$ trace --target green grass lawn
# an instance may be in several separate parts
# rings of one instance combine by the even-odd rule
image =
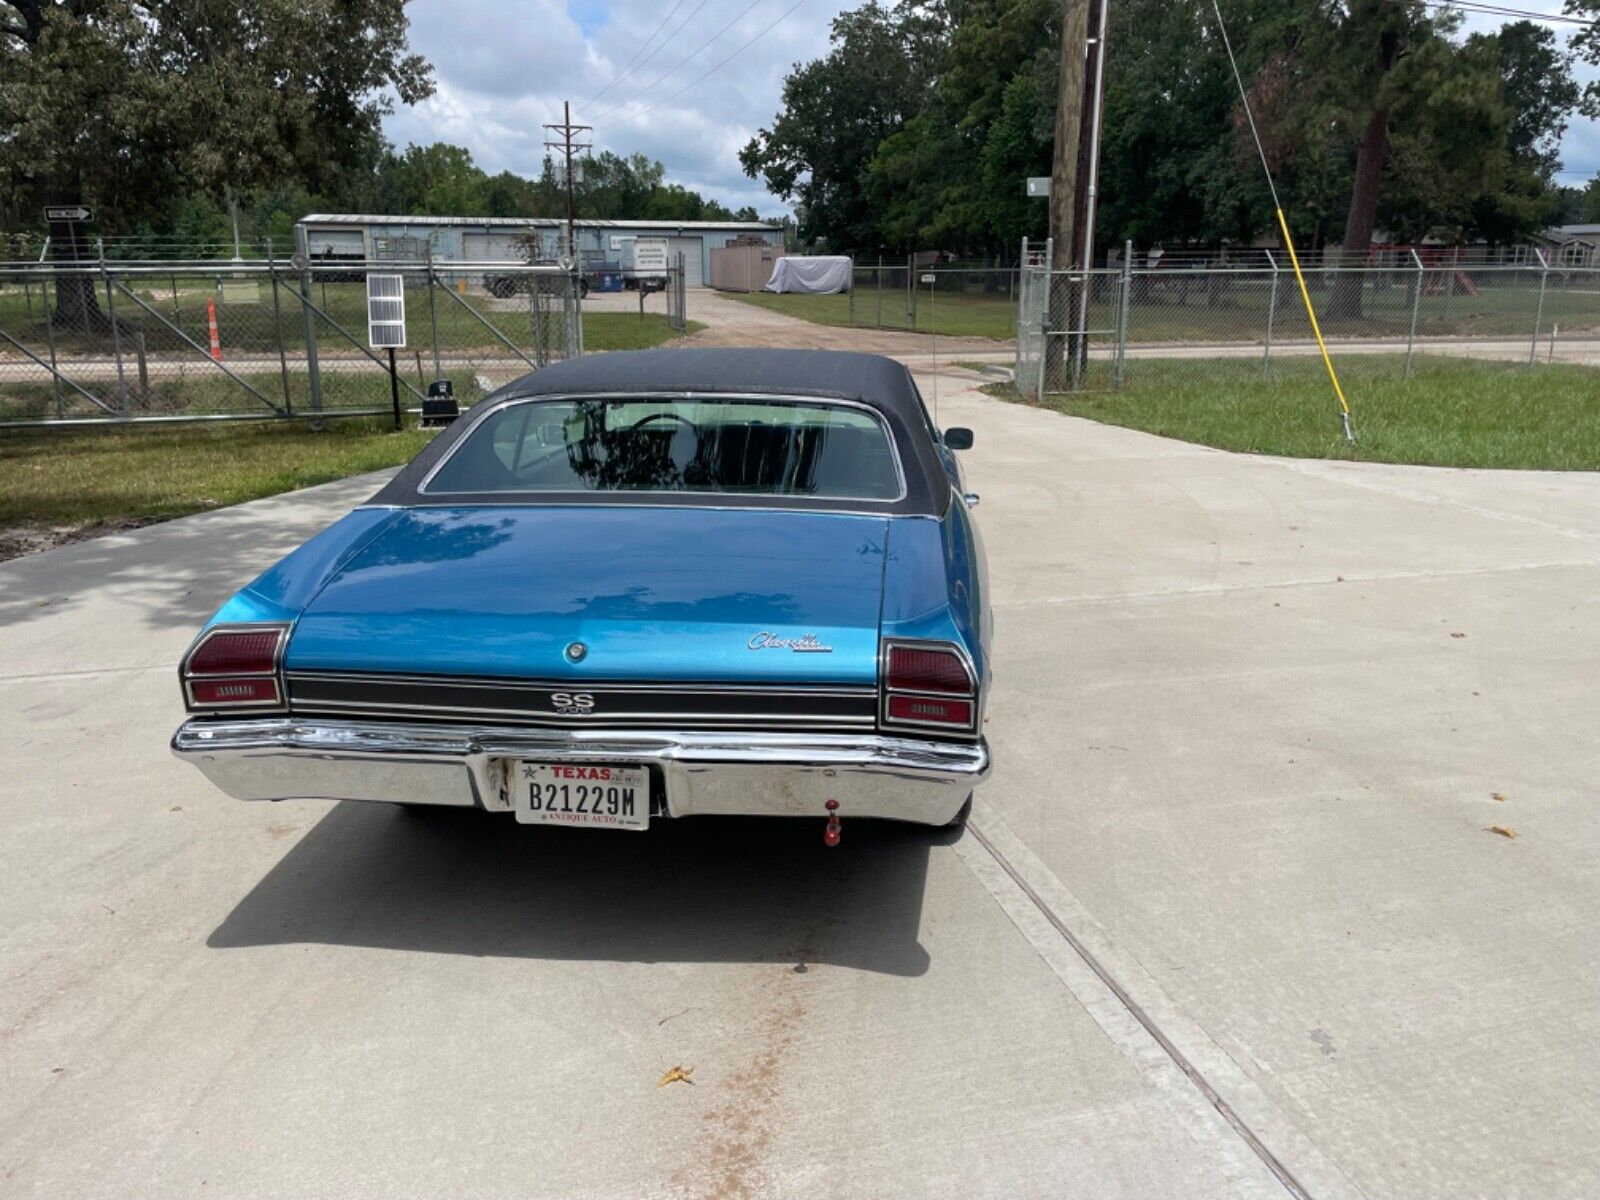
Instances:
[[[323,432],[314,432],[301,422],[262,422],[59,431],[51,430],[10,431],[0,436],[0,527],[59,526],[102,520],[166,518],[246,501],[408,462],[434,434],[416,428],[414,419],[398,434],[385,421],[362,418],[330,421]]]
[[[706,328],[705,324],[691,320],[685,321],[685,333],[681,335],[673,331],[664,315],[657,313],[644,314],[615,312],[584,312],[583,323],[585,352],[650,349]]]
[[[947,336],[971,336],[1003,341],[1012,338],[1015,332],[1016,303],[1004,292],[939,292],[930,300],[925,287],[917,298],[915,314],[909,313],[905,292],[897,290],[878,291],[869,287],[857,291],[855,317],[852,323],[849,294],[813,295],[758,293],[725,293],[733,299],[819,324],[905,330]]]
[[[224,357],[276,354],[280,339],[292,355],[305,345],[305,323],[301,305],[287,285],[279,288],[275,310],[271,285],[258,281],[252,300],[224,301],[217,289],[217,276],[157,276],[140,281],[132,290],[145,307],[115,289],[113,295],[125,353],[132,356],[134,332],[142,335],[147,352],[193,354],[195,350],[173,331],[173,325],[200,347],[209,346],[208,300],[215,300],[219,334]],[[406,294],[407,346],[428,356],[434,344],[436,326],[441,352],[505,347],[486,322],[515,344],[529,351],[541,332],[550,344],[560,348],[560,307],[536,322],[526,297],[499,301],[474,291],[456,299],[441,284],[430,301],[426,287],[409,287]],[[43,316],[48,310],[39,287],[0,286],[0,327],[43,357],[48,354],[52,332],[57,354],[111,354],[113,346],[108,330],[87,335],[46,329]],[[314,315],[322,354],[359,353],[355,343],[364,344],[366,329],[365,284],[357,282],[313,283],[309,299],[326,317]],[[676,338],[663,313],[598,312],[584,309],[584,343],[587,350],[644,349]],[[110,308],[103,285],[96,292],[103,313]]]
[[[1410,463],[1460,467],[1600,470],[1600,370],[1568,365],[1542,365],[1530,370],[1520,365],[1419,356],[1412,379],[1402,379],[1399,358],[1346,356],[1336,360],[1353,410],[1357,444],[1352,450],[1342,439],[1335,398],[1318,359],[1275,362],[1273,380],[1262,379],[1259,361],[1133,360],[1123,390],[1046,395],[1046,406],[1060,412],[1228,450],[1298,457]],[[1004,399],[1032,404],[1010,385],[992,385],[982,390]]]

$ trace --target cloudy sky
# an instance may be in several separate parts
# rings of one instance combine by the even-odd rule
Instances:
[[[398,145],[444,141],[466,146],[483,168],[537,175],[543,158],[544,122],[560,119],[562,100],[572,100],[574,120],[594,126],[594,147],[622,154],[641,152],[666,164],[669,179],[736,207],[752,203],[766,216],[786,209],[759,183],[743,176],[736,153],[776,111],[782,79],[793,64],[824,54],[831,19],[862,0],[414,0],[409,6],[412,46],[434,64],[438,93],[423,105],[398,111],[385,123],[389,138]],[[1578,119],[1563,146],[1568,183],[1579,184],[1600,165],[1600,125]],[[1558,13],[1559,0],[1526,0],[1517,7]],[[1490,18],[1474,18],[1467,28],[1492,28]]]

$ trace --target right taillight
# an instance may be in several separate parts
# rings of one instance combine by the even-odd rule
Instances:
[[[284,695],[280,670],[283,649],[287,639],[288,625],[217,625],[205,631],[186,655],[179,670],[188,709],[206,711],[242,708],[282,708]]]
[[[886,726],[908,726],[945,729],[954,732],[973,732],[977,722],[977,683],[966,656],[949,642],[891,641],[884,644],[881,675],[882,685],[881,723]]]

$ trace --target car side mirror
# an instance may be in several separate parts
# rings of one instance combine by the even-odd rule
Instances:
[[[952,450],[959,451],[970,449],[974,443],[974,434],[970,428],[962,427],[952,427],[944,431],[943,440],[946,447]]]

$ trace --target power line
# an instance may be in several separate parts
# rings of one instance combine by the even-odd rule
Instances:
[[[1524,10],[1476,0],[1418,0],[1423,6],[1441,10],[1454,11],[1476,15],[1497,16],[1560,24],[1567,24],[1588,27],[1600,25],[1597,21],[1568,15]]]
[[[685,65],[707,49],[739,21],[760,4],[764,0],[753,0],[715,34],[678,63],[641,89],[636,95],[621,104],[608,109],[604,115],[610,115],[640,100],[661,82],[674,74]]]
[[[707,78],[758,41],[804,4],[808,0],[796,0],[796,2],[786,9],[771,23],[738,48],[675,93],[656,102],[634,116],[643,117],[656,108],[677,98]]]
[[[650,35],[638,48],[632,57],[617,74],[585,103],[585,107],[593,104],[612,87],[628,74],[634,63],[665,26],[670,19],[686,0],[677,0]]]
[[[702,0],[690,11],[683,21],[664,38],[643,60],[639,62],[635,70],[641,70],[692,22],[694,18],[705,6],[710,0]],[[616,111],[618,106],[612,106],[599,116],[607,116]],[[650,85],[659,81],[660,77]]]

